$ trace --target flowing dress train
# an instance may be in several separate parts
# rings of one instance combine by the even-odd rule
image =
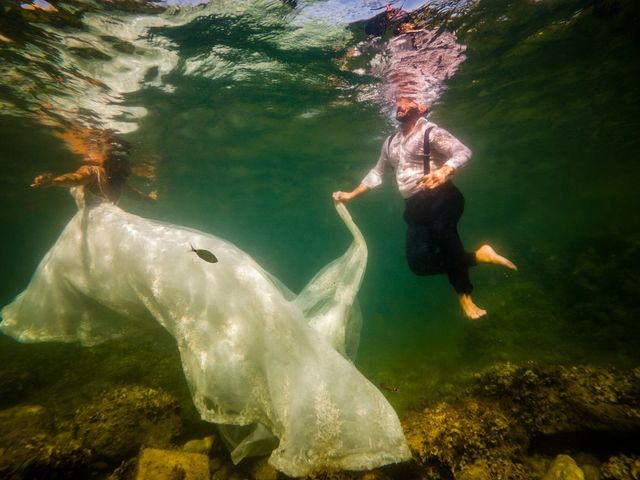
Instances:
[[[235,443],[234,459],[259,451],[260,442],[252,443],[251,438],[277,437],[269,460],[272,465],[289,476],[304,476],[319,468],[367,469],[408,459],[410,455],[397,415],[381,393],[353,365],[361,321],[356,299],[366,264],[367,251],[363,238],[342,203],[335,205],[340,216],[355,237],[345,255],[329,264],[296,297],[239,248],[215,236],[133,215],[108,202],[85,201],[82,188],[71,189],[79,208],[49,252],[44,257],[25,291],[2,310],[1,331],[22,342],[63,341],[92,345],[130,333],[138,322],[148,321],[150,315],[175,338],[193,400],[202,418],[213,423],[251,426]],[[190,244],[213,252],[219,260],[215,265],[204,261],[190,251]]]

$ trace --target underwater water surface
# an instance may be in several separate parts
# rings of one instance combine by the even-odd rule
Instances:
[[[460,231],[468,250],[488,242],[519,265],[516,273],[486,266],[472,270],[476,302],[490,313],[480,321],[467,321],[459,311],[455,295],[443,276],[420,278],[411,275],[404,258],[403,202],[391,181],[348,207],[369,246],[369,262],[359,298],[364,321],[357,367],[375,383],[391,383],[399,390],[385,393],[400,415],[409,408],[450,394],[474,372],[495,362],[528,360],[637,366],[640,354],[640,327],[637,318],[640,287],[640,197],[636,191],[640,171],[639,6],[634,1],[519,1],[482,1],[455,14],[455,3],[422,19],[427,28],[450,30],[467,49],[465,60],[429,116],[461,139],[475,152],[471,164],[455,178],[467,201]],[[79,2],[59,6],[72,13],[86,8],[85,14],[49,22],[5,16],[0,32],[14,41],[0,45],[4,65],[0,108],[1,254],[0,302],[5,305],[26,286],[36,266],[73,214],[76,206],[64,189],[30,190],[31,178],[44,171],[69,172],[79,161],[41,118],[76,117],[121,131],[133,145],[133,162],[154,170],[154,179],[137,178],[139,188],[159,191],[155,206],[125,203],[123,208],[143,216],[195,228],[232,241],[296,293],[326,263],[341,254],[351,240],[332,208],[331,191],[353,189],[377,160],[380,144],[395,126],[378,102],[363,99],[359,92],[380,80],[340,68],[340,57],[366,37],[349,23],[372,14],[373,3],[302,2],[294,9],[279,2],[214,2],[161,13]],[[37,401],[62,407],[107,385],[138,382],[170,389],[189,409],[189,396],[173,341],[159,328],[146,336],[88,348],[57,344],[23,345],[0,337],[0,367],[5,405]],[[109,88],[81,80],[89,74]],[[137,76],[131,73],[136,58],[143,59]],[[117,25],[140,28],[130,33]]]

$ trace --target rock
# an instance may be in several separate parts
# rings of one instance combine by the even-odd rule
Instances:
[[[200,440],[192,440],[188,441],[183,445],[182,450],[186,452],[195,453],[200,453],[206,455],[208,455],[211,450],[214,443],[214,436],[208,436]]]
[[[360,480],[390,480],[390,477],[386,475],[379,469],[375,469],[370,471],[364,472],[360,478]]]
[[[449,403],[439,403],[423,410],[407,414],[402,422],[407,441],[420,472],[419,477],[426,480],[454,479],[459,480],[509,479],[580,480],[640,480],[640,457],[619,455],[610,459],[604,466],[596,456],[585,453],[576,454],[575,461],[566,455],[560,455],[550,464],[547,455],[580,445],[603,445],[609,438],[615,442],[606,446],[612,451],[628,451],[640,435],[640,368],[625,371],[612,368],[585,366],[542,365],[529,362],[521,365],[507,364],[496,365],[475,376],[474,384],[465,393]]]
[[[224,459],[223,459],[219,457],[215,457],[211,459],[210,458],[209,467],[211,472],[214,473],[220,469],[224,464]]]
[[[253,462],[253,463],[250,467],[250,475],[253,480],[277,480],[279,475],[276,469],[268,463],[268,458],[262,458]]]
[[[39,383],[39,379],[37,377],[37,373],[31,370],[13,368],[5,364],[0,370],[0,406],[9,406],[17,404],[25,398],[28,394],[34,390]]]
[[[35,405],[33,406],[19,406],[0,411],[0,447],[10,447],[17,444],[25,443],[25,441],[37,435],[41,435],[50,436],[54,434],[54,422],[53,415],[42,406]]]
[[[235,469],[233,465],[229,462],[225,462],[216,472],[214,472],[211,478],[213,480],[230,480],[231,476],[235,474]]]
[[[523,462],[535,478],[541,479],[549,469],[552,460],[545,456],[537,454],[533,454],[535,455],[530,455],[524,458]]]
[[[495,480],[499,479],[510,480],[528,480],[539,479],[539,477],[526,469],[524,465],[505,459],[498,459],[488,462],[485,460],[479,460],[469,466],[464,466],[460,471],[455,474],[455,480]]]
[[[135,474],[137,470],[138,458],[134,457],[124,461],[117,467],[107,479],[108,480],[129,480],[133,479]]]
[[[207,456],[199,453],[192,453],[174,450],[163,450],[151,448],[144,448],[141,453],[138,462],[138,469],[134,480],[210,480],[209,461]]]
[[[119,461],[136,453],[141,446],[162,447],[168,446],[173,438],[179,434],[182,427],[181,420],[178,414],[179,408],[177,401],[169,394],[161,390],[135,386],[129,386],[108,391],[90,403],[77,410],[74,422],[76,426],[78,440],[91,451],[94,459],[103,459],[109,462]]]
[[[515,423],[499,408],[494,404],[487,403],[470,398],[464,398],[452,405],[442,402],[432,407],[406,416],[403,422],[403,426],[408,445],[417,461],[431,471],[429,478],[449,478],[455,473],[460,473],[478,461],[483,460],[489,472],[494,475],[494,464],[500,468],[501,460],[508,461],[504,464],[509,465],[523,454],[529,444],[525,431]],[[515,473],[513,478],[519,478]]]
[[[573,457],[577,464],[583,471],[586,480],[601,480],[600,471],[601,462],[598,458],[593,455],[584,452],[580,452],[573,455]]]
[[[581,467],[584,473],[585,480],[601,480],[600,472],[598,468],[596,466],[589,464],[588,464]]]
[[[625,455],[620,455],[609,458],[607,461],[601,468],[601,478],[604,480],[640,480],[640,457],[633,455],[629,456]]]
[[[499,403],[512,417],[532,434],[555,434],[571,432],[603,432],[633,434],[640,434],[640,371],[636,369],[631,371],[621,371],[611,368],[584,366],[567,367],[558,365],[541,365],[531,362],[522,365],[504,364],[495,366],[476,376],[472,394]]]
[[[552,463],[548,471],[543,478],[543,480],[585,480],[584,472],[579,468],[574,460],[569,455],[558,455]]]
[[[72,476],[76,472],[84,471],[88,462],[88,452],[75,440],[70,432],[55,433],[53,416],[48,410],[41,406],[21,406],[8,409],[0,412],[0,478],[54,478]]]
[[[89,452],[73,439],[70,433],[62,433],[55,436],[44,434],[38,434],[31,437],[26,437],[18,442],[6,448],[0,448],[0,478],[30,479],[34,478],[84,478],[89,458]]]
[[[455,480],[493,480],[490,472],[488,468],[484,464],[480,463],[481,464],[474,464],[467,468],[463,469],[461,473],[455,476]]]

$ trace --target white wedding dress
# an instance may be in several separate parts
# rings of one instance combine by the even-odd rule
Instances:
[[[396,413],[376,387],[360,374],[351,361],[357,348],[361,320],[356,300],[366,264],[367,251],[364,240],[342,203],[335,206],[355,239],[344,255],[328,265],[295,297],[248,255],[223,239],[186,228],[152,221],[128,213],[113,204],[92,201],[86,206],[82,188],[71,190],[80,208],[38,267],[27,289],[2,310],[1,331],[23,342],[78,341],[87,346],[133,332],[135,325],[149,321],[150,314],[175,338],[195,404],[204,420],[220,424],[247,426],[222,429],[236,462],[247,455],[271,452],[270,464],[290,476],[302,476],[323,468],[362,470],[409,459],[410,454]],[[213,252],[220,262],[209,264],[190,251],[190,245]]]

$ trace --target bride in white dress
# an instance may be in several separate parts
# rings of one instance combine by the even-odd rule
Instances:
[[[367,249],[363,238],[342,203],[335,208],[353,235],[353,242],[344,255],[326,266],[296,297],[244,252],[220,238],[183,227],[152,221],[123,211],[114,203],[122,193],[133,193],[120,178],[129,174],[120,162],[120,173],[106,161],[101,165],[86,165],[70,175],[37,177],[32,186],[58,185],[70,187],[79,209],[40,264],[26,290],[2,310],[1,331],[22,342],[61,341],[91,345],[134,332],[136,325],[155,319],[175,338],[193,400],[202,418],[213,423],[248,427],[221,429],[232,447],[235,462],[250,454],[270,453],[270,464],[290,476],[301,476],[326,468],[361,470],[409,459],[410,455],[397,415],[381,393],[352,364],[359,338],[361,317],[355,300],[366,266]],[[219,262],[208,263],[192,252],[190,245],[214,253]],[[118,167],[118,156],[108,155]]]

